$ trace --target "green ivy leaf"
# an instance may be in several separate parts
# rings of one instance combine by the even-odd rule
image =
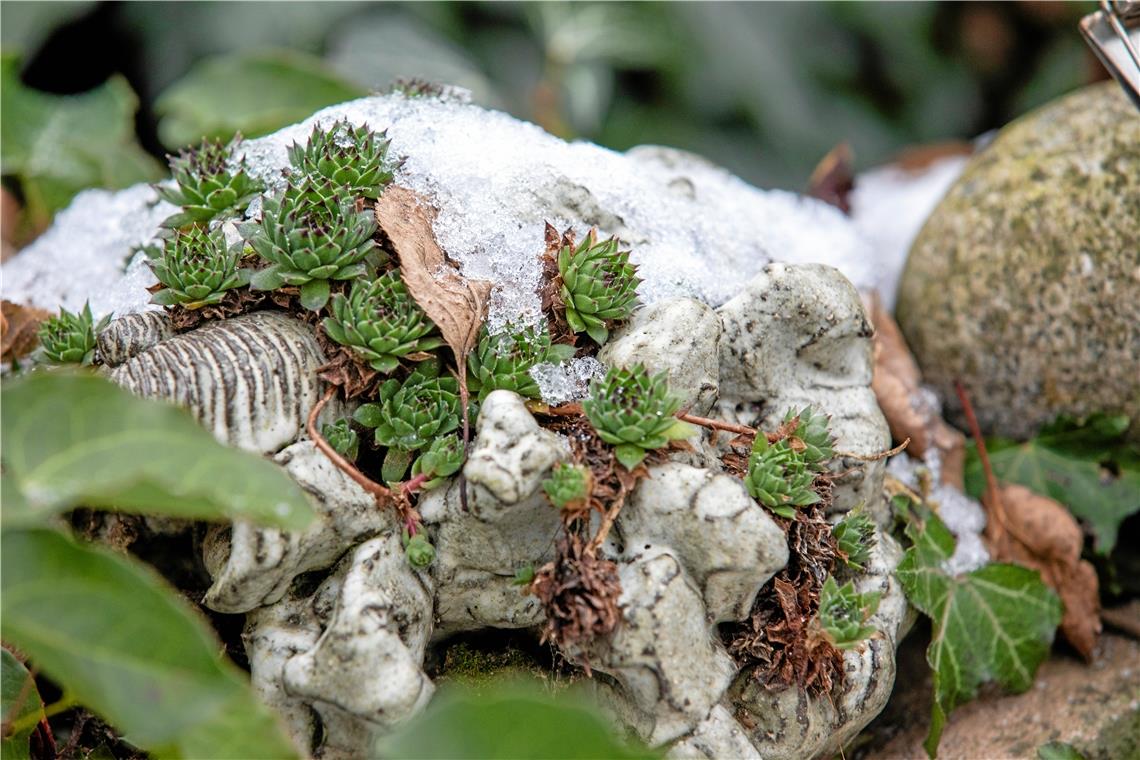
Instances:
[[[366,91],[340,77],[317,58],[303,53],[282,50],[242,52],[210,58],[198,63],[181,79],[162,93],[156,102],[155,109],[160,116],[159,135],[165,145],[172,150],[196,143],[205,137],[227,139],[240,131],[246,138],[263,135],[305,118],[321,108],[365,95]]]
[[[7,760],[23,760],[30,757],[29,741],[34,728],[44,717],[43,704],[31,674],[21,662],[8,650],[3,649],[0,661],[0,711],[3,725],[12,731],[11,735],[5,735],[0,743],[0,754]]]
[[[1038,760],[1085,760],[1084,756],[1070,744],[1058,741],[1052,741],[1038,747],[1036,754]]]
[[[53,530],[4,530],[0,545],[0,634],[23,650],[71,696],[99,713],[127,736],[130,742],[161,756],[225,758],[285,758],[298,756],[268,709],[255,698],[241,672],[220,657],[221,646],[205,622],[154,572],[134,561],[101,548],[81,546]]]
[[[0,61],[0,110],[5,114],[0,124],[0,160],[3,175],[15,175],[19,181],[29,225],[36,230],[46,226],[55,212],[66,206],[79,191],[91,187],[120,189],[139,182],[156,179],[162,175],[161,165],[137,144],[134,120],[139,101],[124,78],[115,75],[98,87],[79,95],[63,96],[44,93],[26,87],[20,82],[18,58],[5,54]]]
[[[97,376],[58,371],[34,373],[4,388],[0,399],[4,412],[0,420],[0,433],[3,439],[3,527],[42,523],[53,515],[79,505],[199,518],[245,518],[290,528],[303,528],[313,516],[304,494],[280,468],[265,459],[221,445],[185,411],[164,403],[142,399]]]
[[[1061,602],[1042,582],[1038,573],[1012,564],[992,563],[965,575],[951,576],[942,571],[942,564],[954,553],[955,539],[942,521],[930,510],[920,506],[909,514],[906,532],[913,543],[896,570],[908,600],[931,619],[934,630],[926,658],[933,672],[934,700],[930,730],[924,746],[933,759],[949,712],[958,705],[974,698],[980,685],[992,680],[1014,692],[1023,692],[1031,686],[1038,666],[1047,655],[1062,614]]]
[[[1078,518],[1090,525],[1098,553],[1108,555],[1115,546],[1119,527],[1123,520],[1140,510],[1140,455],[1124,441],[1123,435],[1128,428],[1128,417],[1096,415],[1080,426],[1069,420],[1059,420],[1030,441],[1020,444],[1004,439],[987,440],[986,445],[996,477],[1001,481],[1023,485],[1064,505]],[[966,489],[976,497],[984,490],[984,477],[975,447],[971,445],[968,450],[966,473]],[[1109,463],[1117,473],[1101,465]]]
[[[586,702],[565,693],[556,698],[532,684],[501,679],[475,690],[461,687],[443,687],[425,711],[393,734],[381,738],[374,753],[381,757],[453,760],[488,758],[602,758],[625,759],[658,757],[644,748],[630,747],[619,742],[606,723]]]

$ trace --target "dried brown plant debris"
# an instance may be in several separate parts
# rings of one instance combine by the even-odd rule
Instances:
[[[530,588],[541,602],[546,614],[542,635],[543,643],[552,642],[564,650],[587,644],[612,632],[620,622],[621,614],[617,601],[621,591],[616,564],[609,560],[597,557],[577,530],[567,530],[558,540],[555,559],[538,570]],[[585,667],[589,674],[588,662]]]
[[[855,186],[855,176],[853,168],[853,153],[848,143],[842,142],[829,151],[814,169],[809,180],[807,194],[839,209],[845,214],[851,214],[850,195]]]
[[[375,370],[350,348],[341,345],[327,336],[322,327],[316,327],[316,337],[327,362],[316,369],[319,377],[326,382],[341,389],[346,400],[369,395],[380,378],[380,373]]]
[[[8,362],[29,355],[39,344],[38,330],[41,324],[53,315],[48,311],[3,300],[0,304],[0,361]]]
[[[787,531],[789,550],[789,563],[759,592],[749,620],[724,627],[723,633],[730,653],[742,667],[749,667],[752,675],[762,683],[778,687],[797,686],[815,695],[827,693],[844,678],[842,653],[817,634],[812,623],[818,612],[820,591],[838,556],[830,525],[825,518],[821,503],[798,510],[796,520],[780,520]]]
[[[553,343],[576,344],[577,335],[570,327],[565,317],[565,305],[561,296],[562,280],[558,263],[558,255],[561,248],[565,246],[573,247],[575,242],[572,230],[568,229],[560,235],[550,222],[545,224],[545,247],[540,259],[542,268],[540,297],[542,310],[547,319],[548,329]]]
[[[251,291],[247,286],[226,291],[221,302],[194,309],[188,309],[181,305],[176,305],[165,308],[175,332],[184,332],[195,328],[204,322],[228,319],[260,308],[266,300],[266,293]],[[148,289],[152,293],[163,288],[160,282]]]
[[[1000,484],[994,475],[972,405],[963,387],[958,383],[957,391],[977,446],[986,479],[986,487],[981,499],[988,519],[983,536],[994,560],[1014,563],[1038,571],[1044,583],[1056,591],[1065,606],[1059,632],[1090,662],[1102,628],[1098,577],[1092,565],[1081,558],[1083,535],[1079,525],[1068,509],[1056,501],[1017,484]]]

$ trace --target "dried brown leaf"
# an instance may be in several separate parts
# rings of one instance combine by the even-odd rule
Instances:
[[[965,439],[963,434],[946,423],[922,391],[920,370],[897,324],[875,296],[864,302],[874,328],[874,369],[872,387],[894,440],[901,441],[910,438],[909,453],[924,459],[930,451],[937,451],[941,465],[941,481],[962,490],[964,481]]]
[[[399,260],[401,274],[409,293],[439,328],[442,336],[454,353],[458,364],[462,362],[477,340],[492,287],[491,282],[465,279],[447,258],[435,239],[431,223],[435,213],[427,201],[413,191],[397,186],[389,186],[377,201],[375,212],[380,228],[391,242]]]
[[[7,362],[24,357],[38,346],[38,331],[41,324],[52,315],[48,311],[3,300],[0,304],[0,361]]]
[[[993,560],[1015,563],[1039,572],[1043,582],[1056,591],[1064,605],[1064,613],[1060,626],[1061,633],[1086,659],[1090,661],[1101,629],[1098,577],[1091,564],[1081,559],[1083,534],[1076,520],[1064,506],[1050,498],[1017,484],[1000,485],[994,475],[973,409],[965,391],[959,383],[957,391],[976,442],[986,479],[986,487],[981,500],[987,514],[987,523],[984,535]]]
[[[837,145],[817,164],[809,180],[807,194],[838,208],[845,214],[850,214],[850,194],[854,188],[855,182],[852,151],[848,143],[844,142]]]

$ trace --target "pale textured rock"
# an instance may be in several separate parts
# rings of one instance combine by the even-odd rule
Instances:
[[[788,558],[788,550],[784,534],[765,510],[752,499],[739,479],[677,462],[650,468],[648,478],[639,484],[621,513],[618,532],[627,556],[636,556],[656,545],[667,545],[674,550],[692,579],[701,591],[709,617],[716,623],[747,617],[757,593],[769,578],[785,566]]]
[[[705,414],[716,400],[719,390],[718,354],[721,325],[716,313],[706,304],[690,299],[670,299],[638,309],[626,325],[614,332],[598,354],[598,359],[606,365],[628,367],[639,363],[652,373],[667,372],[671,392],[683,398],[685,407],[697,414]]]
[[[1132,434],[1140,437],[1140,224],[1140,114],[1115,82],[1106,82],[1079,90],[1032,112],[1005,127],[989,147],[977,154],[928,220],[913,245],[899,288],[897,319],[928,381],[940,391],[950,412],[962,421],[953,383],[957,378],[966,385],[984,433],[1023,439],[1060,414],[1082,417],[1095,412],[1123,412],[1133,419]]]
[[[750,741],[746,732],[734,718],[728,708],[723,705],[716,705],[705,720],[700,723],[692,734],[683,738],[671,746],[665,756],[670,760],[719,760],[723,758],[732,758],[736,760],[763,760]]]
[[[326,362],[311,328],[284,313],[264,311],[208,324],[191,332],[156,341],[164,332],[147,318],[146,329],[114,328],[113,337],[120,341],[116,344],[108,340],[99,349],[118,357],[134,351],[138,352],[109,372],[110,379],[138,395],[168,401],[185,408],[221,442],[258,453],[272,453],[295,440],[304,427],[309,412],[316,403],[324,387],[315,370]],[[322,421],[341,416],[341,404],[333,403],[322,412]],[[128,326],[142,320],[135,315]]]
[[[245,521],[235,522],[232,527],[217,526],[208,534],[204,548],[206,564],[214,580],[204,599],[205,605],[222,612],[243,612],[281,599],[296,575],[329,567],[350,548],[396,523],[393,512],[379,510],[374,499],[339,469],[309,441],[301,441],[287,448],[275,458],[306,492],[317,517],[310,526],[299,532],[257,526]]]
[[[743,292],[718,309],[723,325],[720,353],[721,400],[717,407],[723,417],[773,431],[788,410],[810,406],[829,415],[837,450],[870,456],[890,448],[890,433],[870,386],[872,367],[872,329],[855,288],[838,270],[822,265],[792,266],[773,263],[748,283]],[[840,458],[833,463],[832,471],[847,473],[835,481],[833,511],[846,511],[860,504],[880,505],[885,462]],[[871,509],[879,521],[885,520],[885,510]]]
[[[556,435],[539,427],[520,396],[510,391],[498,390],[489,394],[483,402],[476,425],[476,438],[464,470],[466,477],[471,484],[485,488],[499,503],[512,505],[533,494],[551,467],[569,455],[568,449]]]

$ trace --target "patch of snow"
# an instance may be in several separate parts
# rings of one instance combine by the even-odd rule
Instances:
[[[936,451],[932,449],[927,455],[926,462],[911,457],[905,453],[891,458],[887,466],[887,472],[913,490],[921,492],[920,480],[931,484],[927,500],[936,510],[939,516],[956,538],[955,550],[951,557],[943,563],[943,570],[952,575],[966,573],[985,565],[991,558],[980,536],[986,524],[985,511],[981,504],[958,489],[940,482],[940,464]]]
[[[440,244],[469,277],[495,281],[488,327],[496,332],[506,323],[534,323],[540,318],[538,288],[545,221],[583,235],[593,225],[604,235],[617,234],[629,245],[645,279],[639,291],[645,304],[677,296],[694,296],[714,306],[723,303],[768,262],[822,262],[838,267],[859,287],[873,286],[879,275],[871,250],[850,220],[828,205],[790,192],[758,189],[690,154],[649,147],[621,154],[587,142],[568,143],[527,122],[453,98],[408,97],[394,94],[355,100],[320,111],[307,120],[241,146],[250,173],[274,187],[281,185],[291,143],[306,141],[315,123],[327,126],[339,118],[387,132],[392,141],[390,155],[403,160],[395,181],[427,196],[440,211],[433,225]],[[120,268],[133,247],[149,240],[160,220],[175,210],[165,203],[154,204],[153,191],[141,185],[118,194],[94,191],[80,195],[44,236],[4,267],[8,298],[53,308],[60,303],[72,308],[89,296],[95,306],[123,313],[147,308],[146,277],[124,280]]]
[[[892,164],[858,175],[850,198],[852,219],[858,232],[869,242],[877,272],[870,286],[877,290],[887,311],[893,310],[898,285],[911,245],[928,217],[963,170],[969,157],[964,156],[951,156],[939,160],[920,171],[908,171]]]
[[[67,208],[59,212],[51,227],[3,266],[3,298],[53,311],[62,306],[74,312],[89,300],[94,314],[100,316],[112,313],[119,315],[146,309],[150,297],[145,289],[156,282],[143,254],[135,249],[153,240],[161,222],[178,208],[160,199],[149,185],[140,184],[119,192],[94,189],[79,193]]]
[[[593,357],[579,357],[557,365],[550,363],[541,363],[534,366],[528,372],[538,385],[543,402],[551,406],[556,406],[585,398],[591,381],[602,378],[606,371],[606,366]]]

